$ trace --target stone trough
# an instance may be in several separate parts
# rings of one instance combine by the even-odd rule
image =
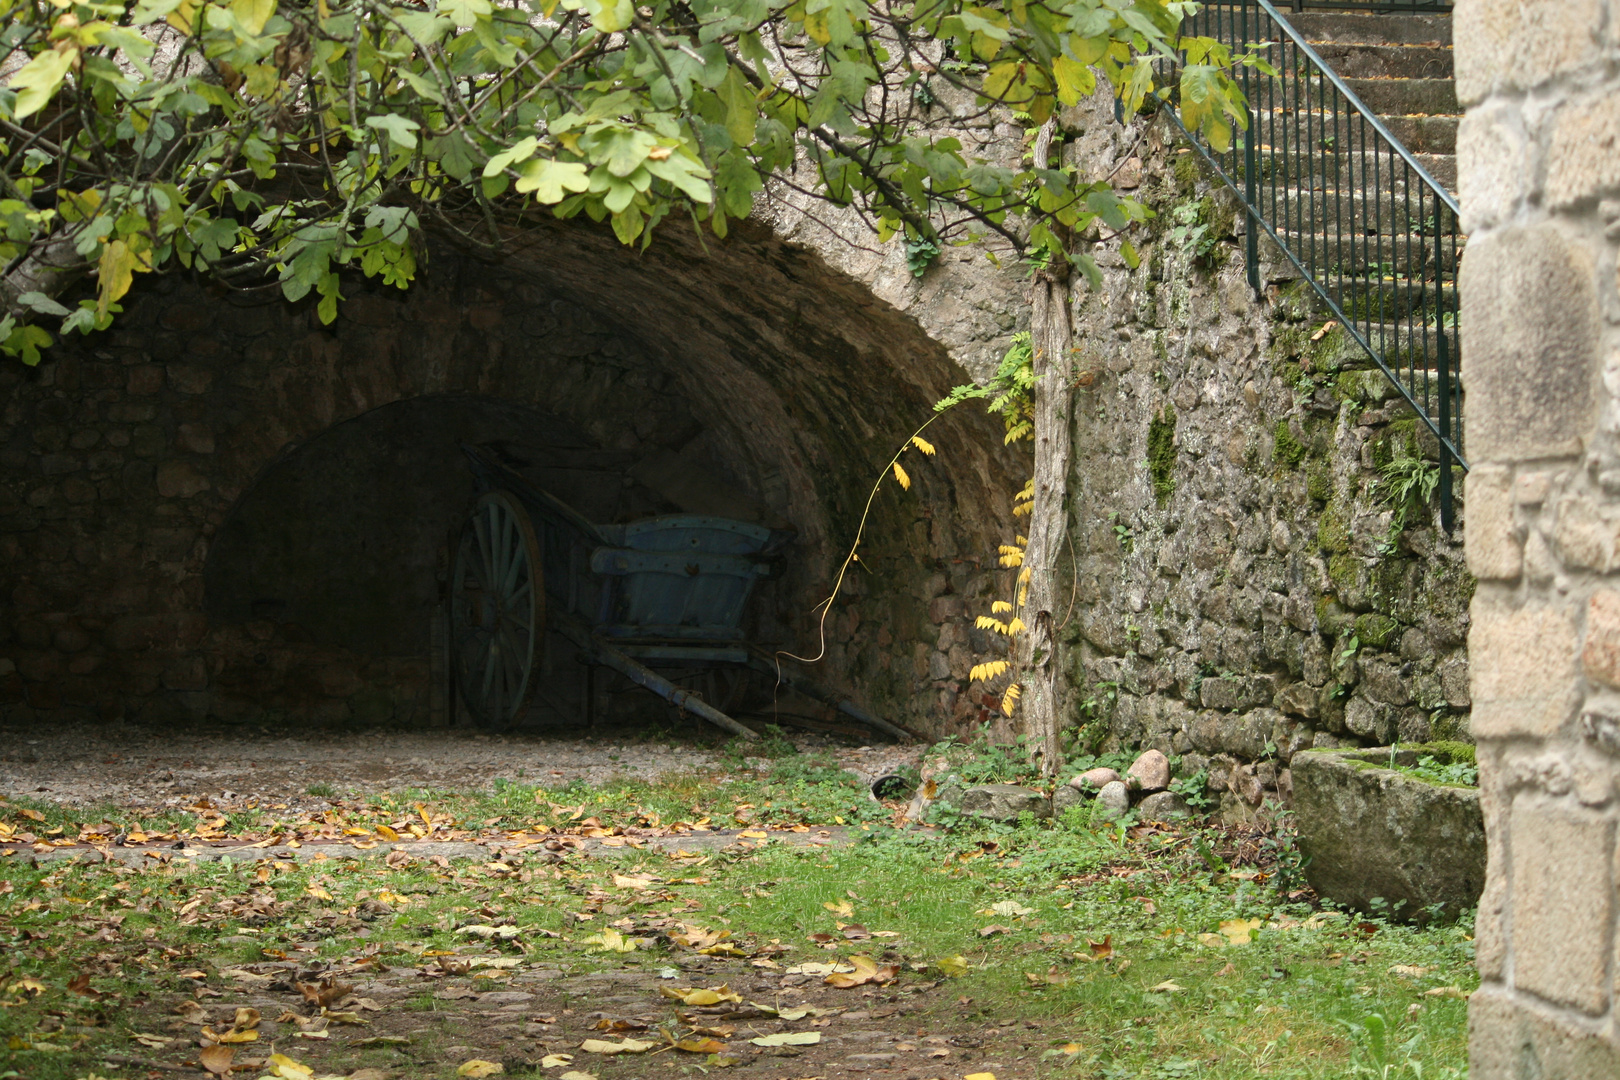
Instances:
[[[1294,808],[1301,852],[1307,857],[1306,876],[1321,897],[1364,911],[1379,909],[1379,898],[1399,917],[1424,921],[1437,909],[1446,918],[1477,904],[1485,879],[1486,845],[1478,788],[1432,782],[1391,767],[1391,748],[1304,751],[1293,757]],[[1432,746],[1395,749],[1393,763],[1402,766],[1415,765],[1423,755],[1444,759],[1445,752]]]

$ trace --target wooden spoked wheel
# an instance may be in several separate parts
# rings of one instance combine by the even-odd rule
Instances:
[[[461,532],[452,568],[450,625],[452,666],[459,695],[475,723],[488,730],[505,730],[519,717],[535,688],[536,669],[543,650],[545,617],[543,570],[536,536],[527,512],[511,494],[492,490],[479,498]]]

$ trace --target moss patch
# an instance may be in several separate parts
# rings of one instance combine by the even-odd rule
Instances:
[[[1294,436],[1287,420],[1278,420],[1275,429],[1275,443],[1274,458],[1278,463],[1291,469],[1296,468],[1306,457],[1307,447]]]
[[[1176,482],[1174,471],[1178,451],[1175,442],[1176,415],[1173,406],[1167,404],[1150,422],[1147,442],[1148,466],[1155,498],[1161,507],[1165,505],[1175,490]]]
[[[1400,624],[1395,620],[1387,616],[1374,613],[1360,615],[1354,622],[1356,634],[1364,647],[1379,649],[1388,648],[1394,641],[1400,630]]]

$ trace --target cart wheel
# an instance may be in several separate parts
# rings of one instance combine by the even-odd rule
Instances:
[[[486,730],[505,730],[517,719],[534,691],[535,671],[544,644],[544,583],[538,543],[527,512],[513,496],[500,490],[481,495],[463,528],[456,549],[450,584],[451,659],[457,690],[475,723]]]

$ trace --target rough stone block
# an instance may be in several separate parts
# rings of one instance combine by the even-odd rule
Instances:
[[[1470,110],[1460,123],[1456,141],[1459,189],[1463,229],[1471,233],[1493,226],[1510,218],[1525,193],[1527,143],[1517,110],[1510,105],[1495,102]]]
[[[167,369],[168,383],[172,388],[181,393],[191,395],[206,393],[211,388],[215,374],[209,369],[188,365],[170,364]]]
[[[1318,697],[1320,691],[1306,683],[1294,683],[1285,687],[1276,694],[1274,704],[1282,712],[1288,715],[1314,720],[1319,714]]]
[[[161,366],[155,364],[136,365],[128,370],[126,389],[130,394],[144,396],[158,393],[163,388],[164,372]]]
[[[1482,101],[1490,92],[1528,89],[1600,58],[1598,35],[1604,23],[1603,0],[1557,0],[1551,3],[1526,4],[1521,0],[1471,0],[1455,7],[1453,32],[1456,90],[1459,101],[1465,105]]]
[[[1590,598],[1587,608],[1587,622],[1585,643],[1582,652],[1582,664],[1587,676],[1614,687],[1620,687],[1620,593],[1612,589],[1599,589]]]
[[[1579,454],[1593,422],[1599,320],[1592,253],[1549,223],[1491,233],[1471,243],[1461,271],[1462,316],[1469,329],[1469,348],[1462,353],[1463,378],[1469,389],[1469,452],[1481,464]]]
[[[170,461],[159,465],[156,472],[156,482],[160,496],[171,498],[188,498],[210,488],[211,484],[196,468],[187,463]]]
[[[1506,467],[1481,463],[1470,472],[1466,481],[1467,513],[1465,523],[1465,541],[1468,566],[1476,578],[1483,580],[1513,580],[1519,576],[1522,564],[1522,546],[1515,528],[1511,473]]]
[[[958,807],[962,812],[974,814],[1002,823],[1016,823],[1021,815],[1027,812],[1038,818],[1049,818],[1052,813],[1052,805],[1049,799],[1037,791],[1010,784],[992,784],[968,787],[961,791]]]
[[[1473,994],[1469,1003],[1470,1080],[1526,1080],[1531,1077],[1579,1079],[1620,1076],[1620,1048],[1591,1030],[1582,1029],[1546,1006],[1511,992],[1499,984],[1486,984]]]
[[[1620,186],[1620,92],[1611,91],[1600,96],[1566,103],[1557,113],[1546,155],[1545,200],[1551,210],[1562,209]],[[1555,8],[1560,5],[1541,5],[1538,10]]]
[[[1510,822],[1511,880],[1510,936],[1514,987],[1594,1015],[1606,1012],[1610,993],[1608,970],[1611,949],[1614,833],[1614,822],[1539,796],[1521,796],[1513,805]]]
[[[1574,621],[1566,609],[1528,605],[1515,609],[1480,594],[1474,599],[1468,649],[1470,657],[1490,659],[1484,663],[1475,663],[1470,673],[1470,694],[1474,704],[1471,723],[1475,737],[1546,736],[1558,730],[1572,714],[1578,701],[1575,661],[1580,649]]]
[[[1159,750],[1151,749],[1141,754],[1130,767],[1127,773],[1126,780],[1129,786],[1136,790],[1147,793],[1156,793],[1166,789],[1170,782],[1170,765],[1168,757]]]

